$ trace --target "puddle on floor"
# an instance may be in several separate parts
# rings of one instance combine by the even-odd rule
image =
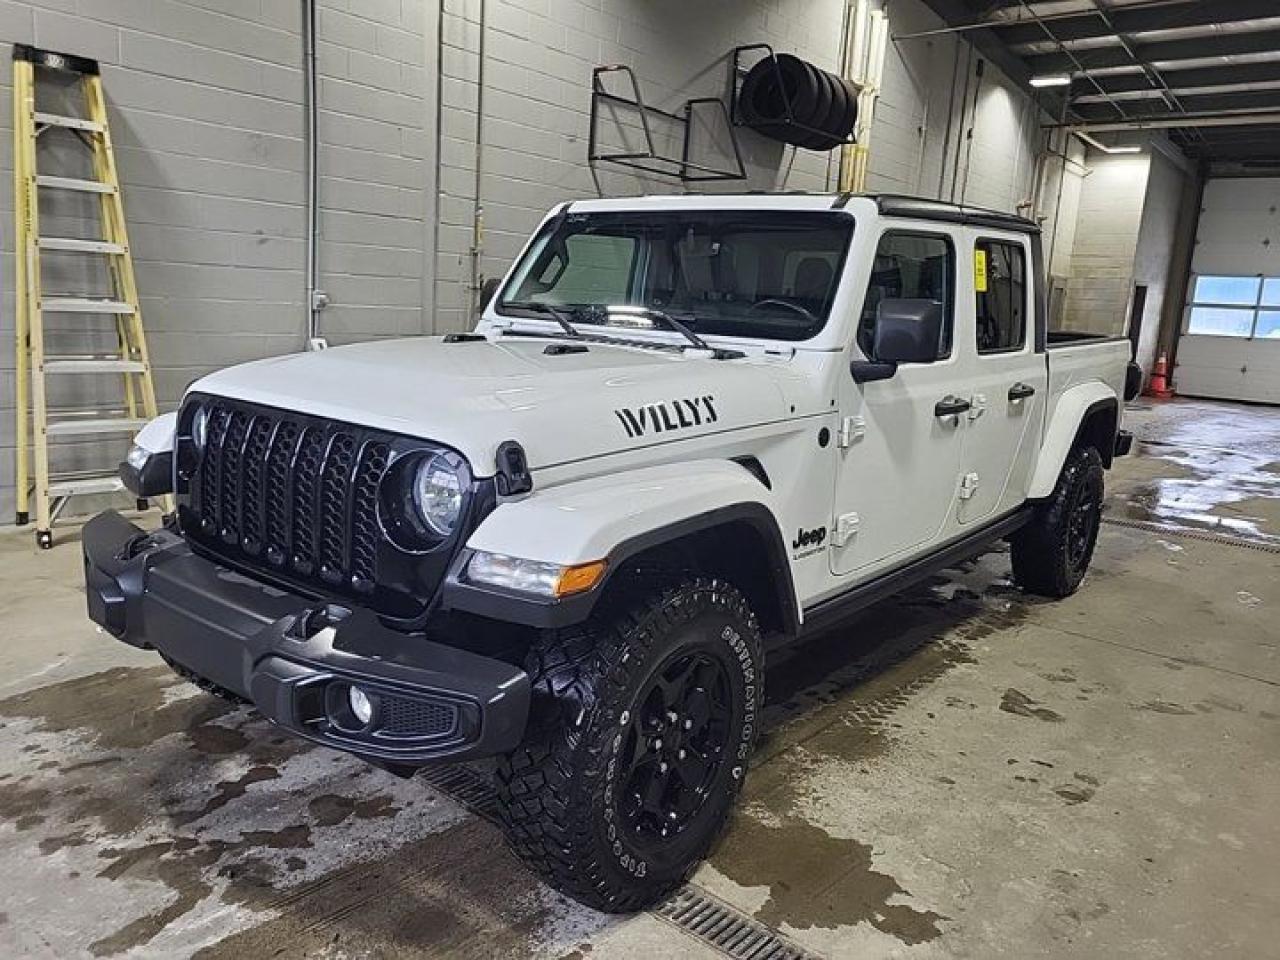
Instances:
[[[1277,448],[1280,444],[1280,415],[1272,411],[1242,410],[1221,405],[1186,404],[1164,412],[1157,422],[1138,427],[1139,441],[1135,446],[1135,458],[1127,472],[1122,465],[1108,508],[1112,515],[1155,524],[1171,531],[1206,531],[1262,543],[1280,543],[1280,474],[1277,470]]]
[[[0,701],[0,902],[24,904],[24,924],[0,931],[0,955],[110,955],[186,956],[207,945],[218,956],[318,956],[334,949],[382,955],[431,954],[519,957],[559,953],[605,919],[554,894],[506,854],[495,827],[477,820],[419,780],[402,780],[349,757],[283,734],[250,711],[189,689],[166,668],[118,668],[47,685]]]

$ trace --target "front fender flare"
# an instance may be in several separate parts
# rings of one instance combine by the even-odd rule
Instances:
[[[1047,498],[1052,494],[1063,466],[1087,417],[1099,409],[1114,407],[1118,411],[1119,401],[1113,389],[1105,383],[1094,381],[1071,387],[1059,399],[1046,430],[1038,461],[1027,496],[1032,500]]]
[[[561,626],[585,619],[624,560],[643,551],[722,524],[746,522],[757,530],[768,547],[770,572],[780,592],[784,615],[793,627],[799,620],[790,565],[771,491],[739,463],[721,460],[704,460],[657,466],[577,481],[539,491],[523,499],[500,504],[471,535],[445,586],[442,601],[444,607],[537,626]],[[608,559],[606,581],[587,593],[555,601],[499,593],[493,589],[465,583],[465,564],[476,550],[547,561],[567,566]]]

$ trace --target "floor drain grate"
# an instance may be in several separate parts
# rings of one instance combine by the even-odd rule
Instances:
[[[818,960],[819,956],[792,943],[770,928],[695,887],[684,886],[652,912],[705,943],[738,960]]]
[[[693,886],[686,885],[650,912],[736,960],[820,960],[819,956],[792,943],[767,926]],[[464,766],[425,767],[416,777],[454,800],[479,817],[497,823],[497,793],[489,777]]]
[[[497,795],[491,780],[486,776],[463,766],[451,766],[427,767],[418,773],[417,778],[424,781],[482,818],[494,822],[498,820]]]
[[[1155,522],[1121,518],[1104,517],[1103,522],[1110,525],[1142,530],[1163,535],[1214,543],[1280,555],[1280,544],[1255,541],[1204,531],[1169,528]]]

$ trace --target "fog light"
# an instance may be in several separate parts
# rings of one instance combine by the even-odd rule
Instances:
[[[359,722],[366,725],[370,722],[373,712],[373,705],[368,696],[358,687],[351,685],[348,689],[348,702],[352,713]]]

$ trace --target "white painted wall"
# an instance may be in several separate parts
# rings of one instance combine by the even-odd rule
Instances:
[[[1174,162],[1162,149],[1152,149],[1151,157],[1135,255],[1133,283],[1146,285],[1147,291],[1140,329],[1140,336],[1135,359],[1148,377],[1153,369],[1169,288],[1177,279],[1172,274],[1176,236],[1189,173],[1185,163]]]

